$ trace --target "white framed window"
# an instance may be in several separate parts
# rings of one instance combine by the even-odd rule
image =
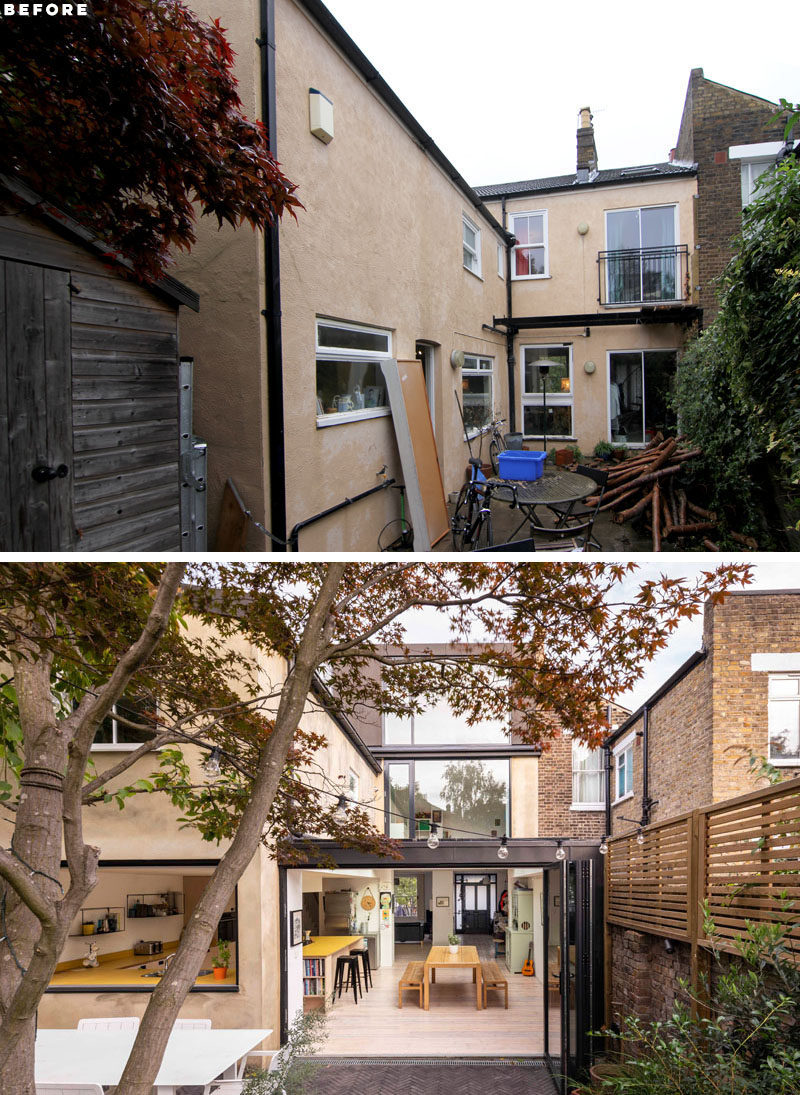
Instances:
[[[348,796],[351,801],[356,802],[359,800],[359,794],[360,784],[359,775],[351,767],[348,770],[347,778]]]
[[[671,301],[679,299],[682,289],[680,282],[680,262],[676,245],[678,229],[678,205],[663,205],[606,211],[606,303],[628,305],[633,303]]]
[[[547,210],[513,213],[510,218],[510,231],[518,240],[513,250],[512,265],[512,280],[519,280],[549,277],[549,267]]]
[[[153,701],[142,697],[126,697],[113,706],[112,713],[105,718],[98,729],[91,747],[92,751],[131,751],[153,737],[157,729],[157,724],[153,716]]]
[[[768,718],[769,762],[777,766],[800,766],[800,674],[770,674],[768,685]]]
[[[523,376],[522,391],[523,415],[523,432],[526,437],[573,438],[572,346],[559,345],[546,346],[521,346]]]
[[[756,196],[757,186],[762,175],[776,164],[778,157],[785,148],[784,142],[761,142],[753,144],[732,146],[728,149],[728,156],[731,161],[739,160],[741,164],[741,186],[742,208],[748,206]]]
[[[756,196],[757,188],[762,175],[775,166],[775,159],[744,161],[741,166],[741,185],[742,205],[743,209],[750,204]]]
[[[633,796],[633,762],[634,736],[628,736],[614,750],[614,803]]]
[[[603,809],[605,802],[605,781],[604,750],[600,748],[592,749],[580,742],[572,740],[572,808],[577,809]]]
[[[476,276],[481,277],[481,231],[465,212],[462,216],[463,265],[463,266]]]
[[[501,244],[497,244],[497,268],[498,276],[505,281],[505,249]]]
[[[462,370],[462,403],[465,423],[469,436],[473,436],[491,423],[493,412],[493,359],[466,353]]]
[[[388,415],[390,411],[381,362],[392,359],[392,335],[390,330],[318,318],[316,322],[316,411],[318,427]]]

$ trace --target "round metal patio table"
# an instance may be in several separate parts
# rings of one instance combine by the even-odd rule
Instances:
[[[577,502],[587,497],[598,489],[595,481],[586,476],[556,468],[546,469],[541,477],[533,481],[509,480],[492,477],[487,480],[493,499],[510,503],[515,501],[519,506],[530,507],[560,503]]]

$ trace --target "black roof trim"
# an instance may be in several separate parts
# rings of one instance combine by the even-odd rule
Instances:
[[[481,195],[470,186],[402,102],[362,51],[320,0],[296,0],[335,43],[347,59],[364,78],[366,83],[384,102],[416,139],[420,147],[443,171],[498,234],[508,243],[510,235],[485,206]]]
[[[702,309],[690,304],[644,306],[633,310],[618,310],[600,313],[593,313],[508,317],[493,317],[493,326],[504,326],[516,333],[526,330],[616,326],[665,323],[690,324],[702,318]]]
[[[109,243],[98,236],[60,209],[44,199],[19,179],[0,173],[0,187],[17,197],[29,207],[32,214],[60,234],[80,244],[102,262],[115,265],[128,274],[132,274],[132,264],[126,257],[111,252]],[[184,305],[199,313],[199,295],[181,282],[166,274],[157,281],[144,283],[144,287],[163,296],[178,305]]]
[[[692,654],[650,697],[604,740],[603,745],[610,746],[628,731],[638,720],[642,715],[645,709],[651,709],[655,703],[665,695],[697,665],[706,659],[708,653],[704,648]]]
[[[595,176],[584,181],[579,181],[577,174],[562,175],[522,181],[479,186],[474,189],[481,198],[492,200],[498,200],[504,197],[518,197],[540,193],[600,187],[646,181],[660,180],[671,177],[691,177],[697,174],[697,164],[665,162],[651,165],[636,165],[599,171]]]

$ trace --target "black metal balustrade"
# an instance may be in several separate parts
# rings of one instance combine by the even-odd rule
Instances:
[[[598,301],[602,305],[629,305],[689,301],[690,295],[688,245],[677,245],[651,248],[605,251],[598,253],[599,289]]]

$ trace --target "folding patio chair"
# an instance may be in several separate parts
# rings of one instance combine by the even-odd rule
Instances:
[[[555,529],[569,528],[575,531],[582,529],[586,530],[585,540],[587,544],[602,550],[601,544],[592,536],[592,527],[602,502],[609,474],[608,470],[600,470],[596,468],[582,465],[577,465],[576,473],[594,480],[598,484],[597,501],[593,506],[587,506],[579,501],[567,503],[551,503],[547,507],[554,515],[556,519]]]

